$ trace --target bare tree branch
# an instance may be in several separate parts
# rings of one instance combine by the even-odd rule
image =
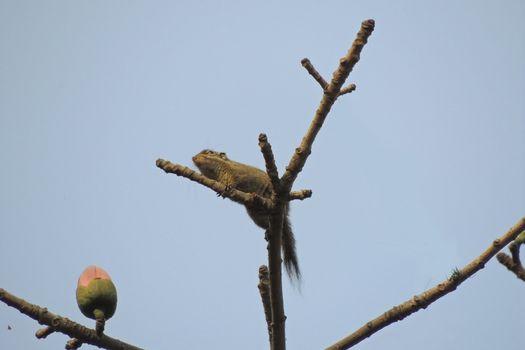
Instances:
[[[52,328],[54,332],[59,332],[67,335],[72,338],[76,338],[84,343],[111,350],[143,350],[140,348],[123,342],[117,339],[108,336],[104,334],[97,336],[96,331],[85,327],[67,318],[60,316],[48,311],[47,308],[43,308],[37,305],[28,302],[0,288],[0,300],[6,304],[18,310],[22,313],[32,318],[40,323],[48,326]],[[48,333],[51,331],[48,330],[41,333]]]
[[[325,349],[327,350],[336,350],[347,349],[369,337],[383,328],[395,322],[399,321],[416,312],[427,307],[436,300],[453,291],[464,281],[483,268],[490,259],[519,235],[519,233],[525,229],[525,217],[523,217],[501,237],[493,241],[491,245],[479,256],[473,260],[461,270],[455,270],[451,277],[435,286],[403,303],[394,307],[383,314],[368,322],[356,331],[338,342]]]
[[[281,179],[284,192],[290,192],[292,186],[298,174],[302,169],[307,159],[311,152],[312,145],[327,116],[338,96],[345,81],[360,58],[360,54],[369,37],[373,32],[375,24],[374,20],[370,19],[362,22],[360,30],[350,49],[344,57],[340,59],[340,64],[333,74],[332,80],[324,90],[322,99],[308,130],[303,138],[302,142],[293,155],[285,172]]]
[[[274,194],[278,194],[274,202],[274,209],[271,214],[269,227],[265,235],[268,241],[269,290],[270,294],[269,303],[271,315],[270,330],[270,343],[271,349],[277,350],[284,350],[286,341],[285,330],[285,323],[286,317],[284,313],[284,304],[282,292],[282,260],[281,255],[283,226],[284,222],[285,209],[288,201],[284,201],[281,195],[281,182],[278,177],[278,173],[272,149],[265,134],[259,134],[259,145],[264,158],[266,166],[266,170],[272,184]]]
[[[285,335],[285,323],[286,317],[284,313],[284,304],[282,292],[282,260],[281,256],[282,240],[282,234],[284,221],[285,209],[288,201],[284,201],[281,195],[281,182],[278,177],[278,173],[274,157],[271,146],[265,134],[259,134],[259,145],[264,157],[266,166],[266,170],[272,184],[273,190],[277,197],[274,202],[274,209],[270,218],[270,226],[265,235],[268,240],[269,289],[270,293],[269,303],[271,315],[270,330],[270,341],[271,349],[285,349],[286,336]]]

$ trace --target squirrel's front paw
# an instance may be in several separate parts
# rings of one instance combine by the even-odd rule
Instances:
[[[217,197],[222,197],[223,199],[226,198],[226,194],[228,193],[232,190],[232,186],[230,185],[225,185],[225,188],[223,192],[217,192]]]

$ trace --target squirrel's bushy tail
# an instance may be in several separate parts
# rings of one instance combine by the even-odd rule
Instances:
[[[295,281],[300,282],[301,278],[301,274],[297,257],[295,243],[295,238],[291,226],[289,219],[286,214],[283,225],[282,238],[282,248],[284,259],[283,257],[285,268],[291,281]]]

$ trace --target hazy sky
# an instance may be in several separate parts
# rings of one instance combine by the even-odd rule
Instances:
[[[300,294],[284,280],[288,349],[321,349],[342,338],[381,313],[447,278],[455,267],[463,267],[525,214],[525,1],[46,1],[0,0],[0,286],[25,299],[91,327],[95,323],[81,315],[74,299],[77,277],[88,264],[103,266],[113,278],[120,296],[116,314],[106,325],[106,334],[148,349],[268,349],[268,336],[257,287],[257,268],[267,260],[263,231],[254,225],[240,205],[219,198],[209,189],[157,169],[154,162],[159,157],[190,166],[192,155],[207,147],[226,152],[234,160],[264,167],[256,138],[261,131],[268,134],[281,174],[308,126],[323,92],[299,63],[307,56],[327,80],[352,42],[362,20],[374,18],[377,26],[349,80],[357,84],[357,91],[338,100],[313,146],[313,152],[293,188],[312,188],[313,198],[292,204],[291,214],[304,281]],[[420,312],[385,329],[360,344],[358,349],[524,349],[525,285],[494,260],[454,292]],[[0,349],[61,349],[68,338],[59,334],[40,341],[33,336],[38,323],[0,303]]]

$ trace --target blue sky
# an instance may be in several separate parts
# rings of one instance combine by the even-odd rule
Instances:
[[[79,312],[74,299],[76,280],[86,265],[101,265],[113,277],[119,293],[118,309],[106,327],[107,334],[148,349],[187,348],[268,349],[266,327],[257,289],[257,270],[267,257],[262,231],[251,222],[241,206],[216,197],[213,191],[155,168],[157,157],[190,166],[192,156],[206,147],[226,152],[234,160],[264,167],[256,138],[261,131],[269,136],[281,174],[308,126],[322,95],[319,86],[299,64],[307,56],[327,80],[352,42],[362,20],[374,18],[377,26],[349,80],[357,84],[357,91],[338,100],[313,146],[313,152],[293,188],[312,188],[313,198],[292,204],[291,215],[304,282],[300,293],[284,281],[289,349],[317,349],[327,347],[381,313],[445,279],[454,268],[465,265],[525,214],[525,4],[521,1],[327,1],[250,2],[238,1],[15,1],[0,1],[0,235],[0,287],[88,326],[95,325]],[[525,341],[522,335],[525,285],[493,260],[455,292],[405,320],[383,330],[360,344],[359,349],[524,349]],[[56,334],[43,341],[34,339],[37,323],[1,303],[0,308],[0,349],[62,349],[67,337]]]

